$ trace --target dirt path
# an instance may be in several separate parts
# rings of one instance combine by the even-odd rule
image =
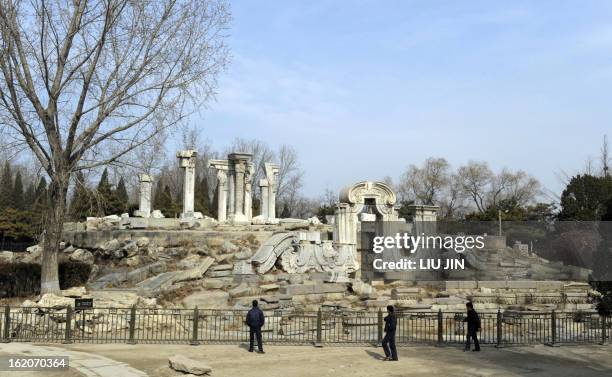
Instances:
[[[32,376],[62,376],[75,377],[79,376],[94,377],[148,377],[145,373],[134,368],[124,363],[108,358],[87,350],[80,351],[62,348],[56,346],[38,345],[27,343],[8,343],[6,344],[0,344],[0,356],[68,356],[70,368],[68,371],[62,370],[0,372],[1,376],[17,376],[21,377]]]
[[[424,376],[430,377],[443,376],[542,376],[568,377],[583,376],[599,377],[612,375],[612,346],[571,346],[554,348],[542,346],[497,349],[486,346],[481,353],[464,353],[460,348],[412,347],[399,349],[400,362],[384,362],[380,360],[381,349],[370,347],[331,347],[317,348],[306,346],[268,346],[265,354],[248,353],[243,346],[231,345],[137,345],[133,346],[120,344],[92,345],[75,344],[66,347],[70,350],[92,352],[127,364],[146,373],[150,376],[173,377],[182,375],[168,368],[168,358],[173,355],[180,354],[197,359],[205,360],[213,369],[213,377],[309,377],[314,376],[345,377],[365,377],[380,376],[391,377]]]

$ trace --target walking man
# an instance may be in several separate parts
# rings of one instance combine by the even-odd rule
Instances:
[[[262,311],[258,306],[257,300],[252,300],[252,307],[247,314],[246,319],[246,323],[249,327],[250,331],[249,346],[249,352],[253,352],[254,346],[254,336],[257,340],[258,349],[258,353],[263,354],[262,335],[261,328],[263,327],[265,320],[264,315]]]
[[[397,319],[395,315],[393,306],[389,305],[387,308],[388,315],[384,318],[385,324],[384,330],[385,334],[382,343],[385,355],[385,361],[398,361],[398,359],[395,341],[395,336],[397,323]]]
[[[464,351],[470,351],[470,340],[473,339],[474,341],[475,347],[474,351],[480,351],[480,347],[479,342],[477,337],[477,333],[481,328],[481,324],[480,319],[478,314],[475,310],[472,303],[468,302],[466,305],[467,309],[467,315],[463,322],[467,322],[467,329],[466,342]]]

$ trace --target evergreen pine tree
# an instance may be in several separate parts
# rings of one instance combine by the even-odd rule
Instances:
[[[164,188],[160,197],[160,202],[157,209],[158,209],[167,217],[176,217],[177,211],[176,205],[173,199],[170,187],[167,184]]]
[[[124,178],[121,177],[117,185],[114,195],[117,202],[116,208],[116,212],[120,214],[127,212],[129,207],[129,198],[126,187]]]
[[[288,203],[285,203],[281,212],[281,218],[289,218],[291,217],[291,213],[289,208],[287,204]]]
[[[154,192],[153,191],[153,196],[152,209],[162,210],[160,208],[160,206],[161,202],[162,204],[163,198],[162,200],[163,192],[163,183],[161,178],[157,180]]]
[[[117,200],[112,186],[110,183],[108,176],[108,171],[105,167],[97,187],[96,192],[98,203],[99,212],[98,215],[101,216],[116,214],[117,210]]]
[[[36,188],[35,192],[35,196],[32,207],[32,210],[34,213],[35,218],[39,219],[42,224],[46,213],[48,200],[47,189],[47,183],[44,177],[41,177]]]
[[[24,193],[22,178],[21,172],[17,171],[15,178],[12,197],[13,203],[13,208],[20,210],[25,210]]]
[[[27,187],[24,194],[24,206],[26,210],[30,211],[33,209],[34,203],[36,196],[36,191],[34,183],[30,182]]]
[[[94,214],[94,200],[92,192],[87,188],[85,178],[82,172],[78,172],[75,177],[75,186],[72,199],[70,205],[69,217],[74,221],[81,221]]]
[[[207,178],[205,174],[201,179],[196,181],[196,185],[194,195],[195,202],[194,205],[196,212],[200,212],[205,215],[211,215],[210,208],[209,191]]]
[[[14,190],[10,163],[6,160],[0,178],[0,211],[13,206],[13,190]]]
[[[210,208],[210,212],[212,217],[217,218],[218,216],[218,208],[219,194],[218,187],[217,185],[214,192],[212,204]]]

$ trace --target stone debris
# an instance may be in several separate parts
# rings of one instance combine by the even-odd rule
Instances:
[[[94,256],[90,251],[82,249],[77,249],[73,251],[69,258],[72,261],[85,263],[89,264],[93,264],[94,262]]]
[[[195,360],[182,355],[176,355],[169,358],[169,367],[174,370],[195,375],[199,376],[206,375],[210,375],[212,372],[212,368],[204,362],[199,360]]]

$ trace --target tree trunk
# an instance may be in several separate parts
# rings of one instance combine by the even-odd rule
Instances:
[[[51,178],[51,183],[48,191],[47,216],[44,228],[42,257],[41,270],[41,294],[57,292],[60,290],[57,258],[59,250],[59,245],[62,239],[63,231],[63,225],[66,213],[66,201],[69,178],[69,174],[65,173],[56,172],[55,176]]]

